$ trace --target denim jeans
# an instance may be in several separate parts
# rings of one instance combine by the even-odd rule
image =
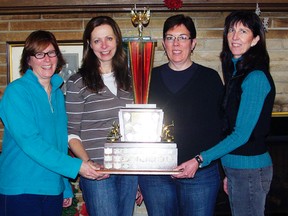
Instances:
[[[266,197],[269,191],[273,175],[273,170],[272,166],[268,166],[270,167],[255,169],[235,169],[224,167],[224,170],[227,177],[228,185],[229,200],[232,213],[233,216],[264,216]]]
[[[214,215],[214,210],[220,184],[220,176],[217,163],[207,168],[199,169],[193,179],[175,179],[170,176],[139,176],[139,185],[142,192],[147,211],[149,216],[210,216]]]
[[[6,195],[0,194],[0,216],[37,216],[62,216],[63,194],[57,195],[40,195],[30,194],[10,195]]]
[[[80,187],[82,191],[84,200],[86,204],[87,210],[90,216],[132,216],[134,208],[137,190],[138,184],[138,176],[122,175],[111,175],[108,179],[97,181],[90,180],[82,177],[80,179]]]

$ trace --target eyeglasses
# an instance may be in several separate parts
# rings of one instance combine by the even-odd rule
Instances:
[[[45,53],[46,52],[39,52],[34,54],[34,57],[37,59],[41,59],[45,58],[46,55],[48,55],[48,57],[52,58],[57,56],[57,52],[54,50],[50,51]]]
[[[178,42],[185,42],[191,39],[192,38],[186,35],[180,35],[176,37],[177,36],[170,35],[166,35],[165,38],[166,41],[171,43],[175,41],[177,39]]]

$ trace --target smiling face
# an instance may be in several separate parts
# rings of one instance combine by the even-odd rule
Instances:
[[[249,28],[244,26],[241,22],[237,22],[239,23],[235,23],[235,25],[229,28],[227,36],[228,44],[229,48],[232,53],[234,58],[239,58],[245,53],[252,47],[256,45],[259,40],[259,36],[254,37],[252,32]]]
[[[53,57],[50,57],[46,54],[43,59],[38,59],[34,56],[30,56],[30,58],[28,62],[28,64],[32,69],[34,73],[37,77],[40,83],[42,83],[50,79],[55,72],[57,66],[58,58],[57,56]],[[42,51],[40,52],[47,53],[55,50],[53,45],[51,44],[50,43],[48,47],[47,47]]]
[[[169,60],[169,65],[172,69],[177,70],[181,70],[185,69],[191,65],[192,61],[190,58],[191,53],[194,48],[196,44],[196,39],[191,39],[190,33],[186,27],[182,24],[173,27],[166,32],[164,40],[163,45],[165,49],[167,56]],[[172,37],[174,36],[176,38],[173,40],[167,40]],[[181,40],[181,36],[183,36],[183,38],[187,38],[189,39],[183,40]]]
[[[112,65],[112,59],[114,56],[116,52],[117,48],[117,42],[116,37],[111,26],[106,24],[104,24],[97,27],[95,27],[91,34],[90,42],[90,46],[94,53],[100,61],[101,65],[103,64],[107,64],[107,63]]]

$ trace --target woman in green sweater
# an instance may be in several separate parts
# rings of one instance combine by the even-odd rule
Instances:
[[[25,75],[8,85],[2,98],[0,105],[0,116],[4,126],[4,133],[2,151],[0,158],[0,215],[55,216],[60,216],[62,212],[62,206],[67,206],[71,205],[72,190],[67,178],[76,178],[78,173],[89,179],[97,179],[99,176],[94,165],[89,162],[85,162],[79,159],[68,156],[67,118],[65,108],[64,97],[60,87],[64,81],[57,74],[65,62],[53,34],[46,31],[39,30],[31,33],[26,40],[23,51],[20,64],[20,72]]]

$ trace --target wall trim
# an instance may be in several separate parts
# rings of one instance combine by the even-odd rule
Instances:
[[[108,4],[106,0],[81,0],[83,1],[75,0],[49,0],[45,1],[33,0],[2,0],[0,7],[0,15],[22,14],[57,13],[74,13],[106,12],[126,12],[131,10],[135,3],[135,1],[129,0],[110,0]],[[288,0],[259,0],[251,4],[251,0],[242,0],[240,3],[239,0],[183,0],[183,7],[178,10],[179,12],[184,11],[220,11],[245,10],[254,10],[256,3],[258,1],[261,11],[288,11]],[[138,8],[149,7],[153,11],[170,12],[172,11],[165,7],[162,0],[144,0],[136,4]]]

